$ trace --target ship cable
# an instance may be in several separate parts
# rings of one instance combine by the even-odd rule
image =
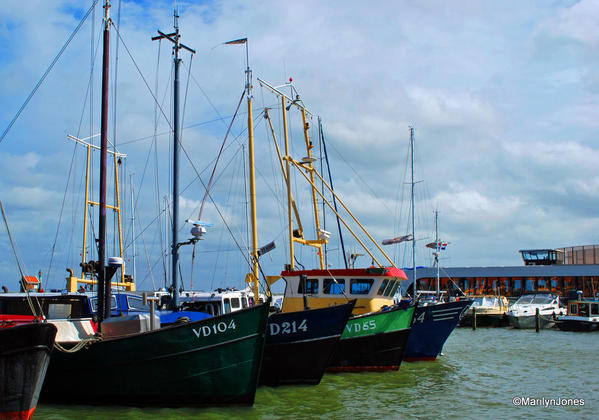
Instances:
[[[98,0],[94,0],[93,3],[69,37],[44,73],[19,109],[9,124],[0,137],[0,143],[2,142],[27,105],[55,65],[74,37],[78,32],[89,15],[94,10]]]

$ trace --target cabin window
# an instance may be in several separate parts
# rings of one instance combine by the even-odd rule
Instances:
[[[115,295],[111,296],[111,308],[112,310],[116,310],[117,308],[117,303]],[[96,298],[91,298],[92,308],[93,308],[93,312],[97,312],[98,299]]]
[[[52,303],[48,305],[48,318],[53,319],[67,319],[71,317],[71,304],[66,304]]]
[[[591,315],[599,315],[599,304],[595,303],[591,304]]]
[[[345,291],[345,279],[338,279],[328,278],[323,280],[323,293],[325,294],[342,295]]]
[[[571,304],[570,307],[570,313],[571,315],[575,315],[578,314],[578,308],[577,304]]]
[[[384,293],[384,296],[388,297],[389,296],[390,296],[392,290],[396,282],[393,280],[391,280]]]
[[[399,286],[400,286],[400,282],[398,281],[396,281],[390,294],[391,297],[395,296],[396,293]]]
[[[388,279],[384,279],[377,293],[379,295],[383,295],[384,292],[386,288],[389,283],[389,281]]]
[[[586,303],[581,303],[580,305],[579,303],[579,308],[580,316],[585,317],[589,316],[589,305]]]
[[[230,313],[231,311],[231,306],[230,299],[228,298],[224,298],[223,302],[224,308],[224,313]]]
[[[300,278],[300,280],[298,288],[298,293],[303,294],[318,294],[318,279],[314,279]]]
[[[143,299],[138,297],[131,296],[127,296],[127,300],[128,308],[129,310],[140,311],[147,311],[149,310],[149,306],[148,304],[144,305],[143,303]]]
[[[246,297],[241,298],[242,308],[247,308],[248,306],[248,301]]]
[[[373,279],[350,279],[350,294],[367,294],[369,293],[373,283]]]
[[[241,305],[240,304],[240,299],[238,298],[231,298],[231,305],[232,309],[239,309]]]

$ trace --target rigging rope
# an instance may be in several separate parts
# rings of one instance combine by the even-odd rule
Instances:
[[[222,143],[209,179],[207,188],[202,200],[199,213],[198,220],[202,221],[202,215],[204,207],[208,192],[212,186],[213,181],[217,166],[221,156],[233,124],[235,120],[245,95],[245,88],[244,88],[235,112],[228,127],[225,137]]]
[[[4,209],[3,205],[0,199],[0,207],[3,218],[16,261],[18,269],[21,275],[21,285],[23,289],[27,294],[27,301],[31,311],[35,318],[40,318],[34,306],[29,293],[29,289],[25,286],[27,286],[25,275],[18,257],[16,246],[13,240]]]
[[[95,0],[75,29],[71,34],[42,76],[19,109],[9,124],[0,137],[0,143],[2,142],[27,105],[31,99],[35,94],[45,79],[68,46],[81,27],[97,4],[98,0]]]

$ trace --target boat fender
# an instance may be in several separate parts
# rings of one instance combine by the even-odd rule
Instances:
[[[178,325],[181,324],[189,323],[191,320],[190,318],[186,316],[181,316],[183,317],[180,317],[173,323]]]

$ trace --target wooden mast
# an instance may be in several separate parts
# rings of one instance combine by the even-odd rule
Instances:
[[[255,304],[259,301],[259,263],[257,229],[256,191],[255,180],[255,166],[254,143],[253,124],[251,70],[249,66],[249,58],[248,43],[246,38],[245,42],[246,50],[246,62],[247,66],[246,71],[246,84],[248,115],[248,144],[249,160],[248,158],[250,185],[250,204],[252,228],[252,246],[251,251],[253,283],[252,284]]]

